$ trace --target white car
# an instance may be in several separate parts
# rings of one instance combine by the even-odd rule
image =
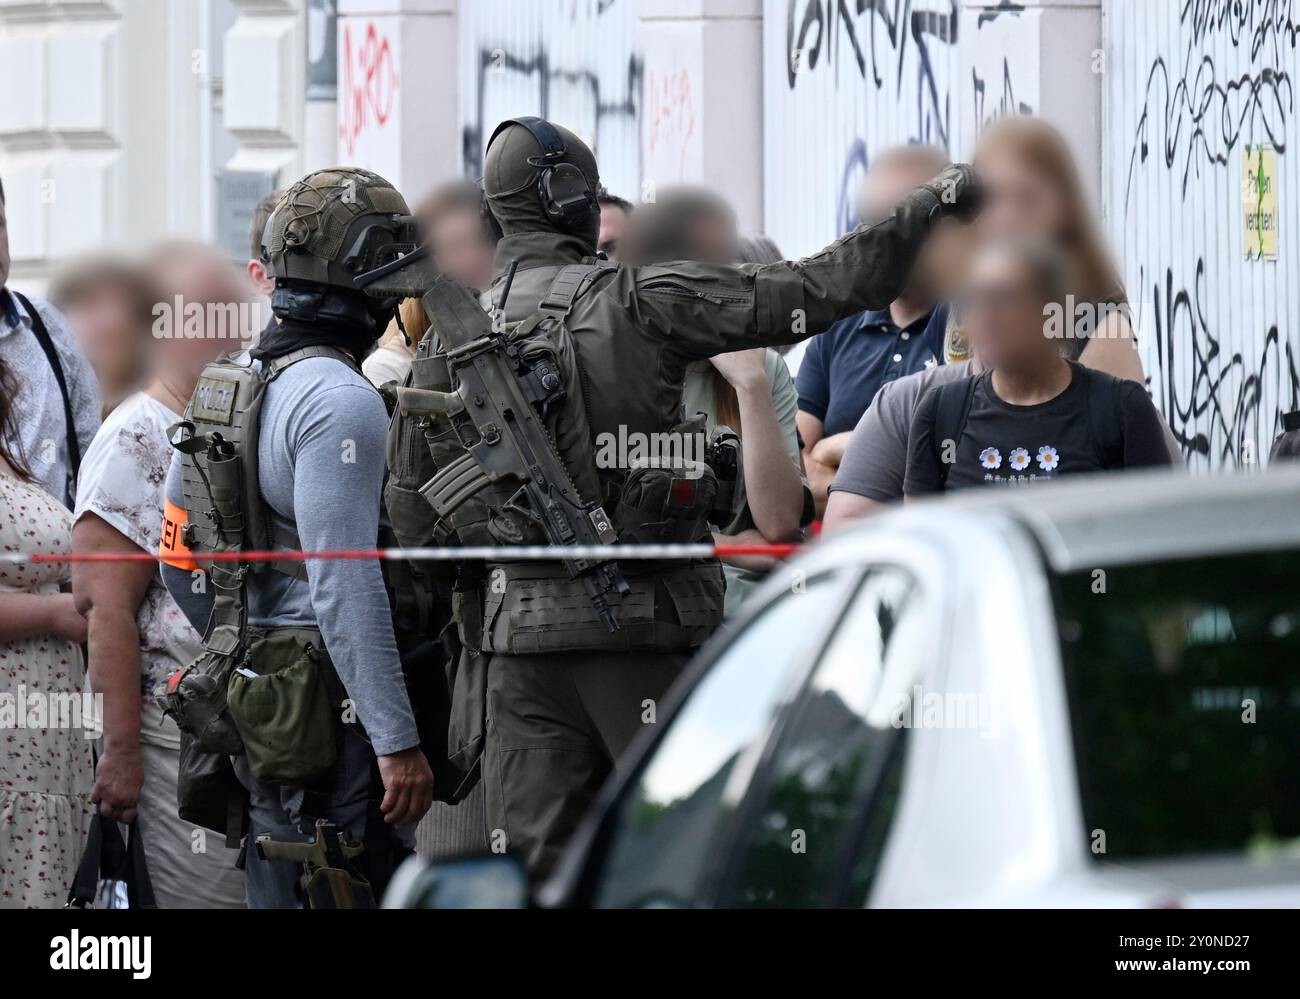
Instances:
[[[517,864],[507,857],[408,866],[387,897],[391,905],[698,906],[1297,906],[1300,896],[1300,469],[1259,475],[1199,478],[1160,473],[1092,478],[1042,487],[979,490],[905,507],[825,541],[772,575],[738,620],[703,650],[607,787],[551,880],[530,891]]]

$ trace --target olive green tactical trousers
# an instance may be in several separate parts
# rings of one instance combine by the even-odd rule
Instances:
[[[601,786],[633,738],[658,717],[664,694],[690,658],[686,654],[609,652],[532,655],[493,654],[488,667],[486,735],[482,774],[489,845],[520,856],[534,880],[550,875],[562,851]]]

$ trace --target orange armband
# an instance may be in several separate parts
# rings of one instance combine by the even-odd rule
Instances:
[[[183,529],[188,522],[188,515],[186,510],[174,504],[169,500],[165,500],[159,554],[161,561],[165,564],[181,570],[192,571],[199,568],[191,556],[191,552],[184,542],[182,535]]]

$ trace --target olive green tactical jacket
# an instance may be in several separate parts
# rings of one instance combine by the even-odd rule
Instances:
[[[686,367],[691,361],[734,350],[793,343],[820,332],[836,321],[865,310],[885,308],[901,291],[917,254],[937,219],[935,197],[922,189],[905,199],[891,218],[871,226],[860,226],[818,253],[800,260],[738,267],[683,261],[643,266],[611,265],[575,302],[566,322],[588,375],[587,394],[593,441],[603,433],[661,433],[679,421]],[[513,259],[519,264],[505,307],[506,322],[522,321],[535,313],[561,267],[586,260],[588,249],[581,241],[553,231],[507,235],[497,245],[491,301],[497,302],[506,270]]]

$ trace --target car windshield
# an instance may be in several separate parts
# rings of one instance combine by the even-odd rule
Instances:
[[[830,620],[840,612],[856,578],[854,573],[840,572],[816,577],[778,597],[732,639],[669,722],[667,732],[617,810],[617,819],[596,905],[616,907],[696,905],[705,883],[716,874],[720,860],[714,843],[746,785],[773,714],[795,678],[815,658]]]
[[[1094,857],[1103,860],[1227,852],[1263,856],[1300,848],[1300,581],[1300,552],[1281,551],[1097,568],[1062,576],[1059,583],[1059,616],[1086,828]]]

